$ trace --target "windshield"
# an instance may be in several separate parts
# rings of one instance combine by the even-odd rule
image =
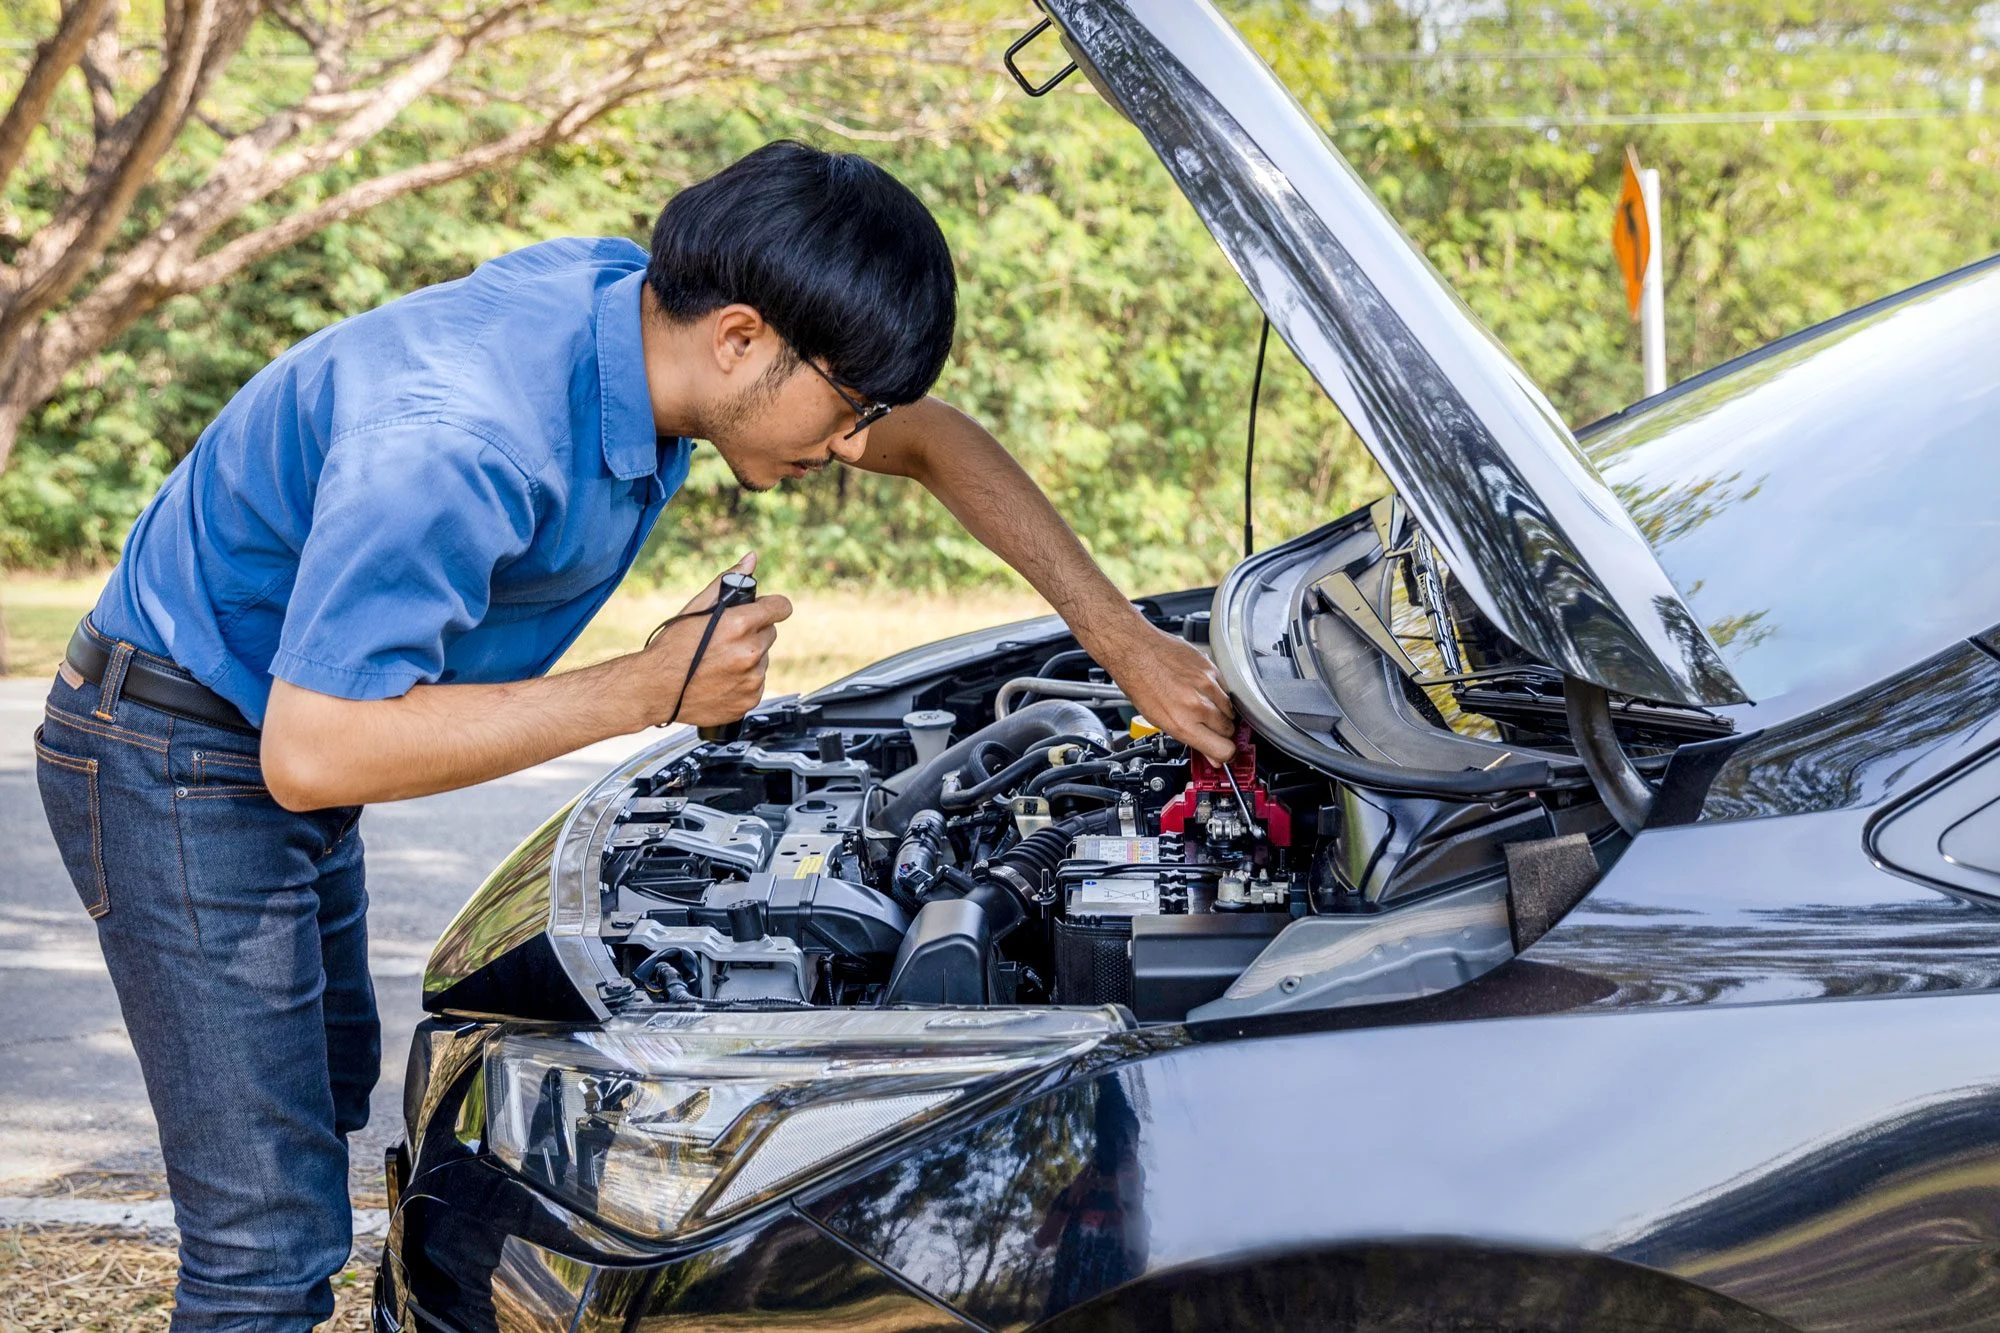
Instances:
[[[2000,622],[2000,267],[1998,259],[1970,268],[1769,347],[1586,433],[1582,442],[1749,696],[1761,702],[1792,694],[1794,708],[1832,699]]]

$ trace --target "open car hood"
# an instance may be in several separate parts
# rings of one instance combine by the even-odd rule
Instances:
[[[1426,260],[1272,71],[1207,0],[1040,0],[1093,82],[1145,135],[1285,341],[1343,412],[1479,609],[1528,652],[1563,671],[1624,694],[1674,703],[1713,705],[1742,701],[1742,691],[1630,518],[1542,393]]]

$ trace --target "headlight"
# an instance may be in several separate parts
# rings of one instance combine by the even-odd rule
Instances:
[[[492,1043],[485,1058],[489,1147],[507,1166],[575,1207],[632,1233],[664,1239],[714,1222],[797,1186],[825,1168],[1007,1084],[1059,1070],[1126,1025],[1119,1009],[1090,1010],[812,1011],[659,1014],[611,1021],[602,1027],[561,1033],[513,1032]]]

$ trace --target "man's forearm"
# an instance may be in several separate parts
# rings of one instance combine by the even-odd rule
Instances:
[[[295,811],[407,798],[463,787],[527,768],[596,741],[676,720],[703,725],[740,718],[761,699],[776,624],[791,614],[789,599],[776,594],[711,615],[718,577],[639,652],[564,674],[504,684],[419,685],[400,698],[366,701],[336,698],[276,680],[266,712],[261,750],[265,782],[279,803]],[[734,566],[742,574],[755,569],[754,552]]]
[[[909,476],[923,484],[975,538],[1022,574],[1069,625],[1087,649],[1102,651],[1120,634],[1130,634],[1143,623],[1127,598],[1110,582],[1036,484],[989,432],[959,411],[933,398],[909,408],[900,434],[885,442],[891,449],[880,460],[882,470]]]
[[[859,467],[914,478],[927,487],[975,537],[1024,575],[1064,619],[1078,640],[1123,689],[1133,707],[1177,739],[1222,763],[1234,752],[1236,728],[1231,703],[1213,664],[1192,645],[1151,625],[1101,571],[1034,482],[984,428],[936,399],[928,399],[891,415],[875,428]]]
[[[300,810],[409,798],[459,788],[524,769],[602,739],[643,729],[645,722],[624,679],[634,659],[625,658],[558,675],[506,684],[418,685],[399,698],[369,701],[337,699],[275,681],[266,723],[262,765],[267,784],[280,804]]]

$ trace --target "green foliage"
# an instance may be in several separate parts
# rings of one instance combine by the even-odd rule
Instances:
[[[998,93],[997,44],[991,70],[937,78],[936,100],[981,107],[960,130],[853,145],[795,109],[815,101],[809,82],[717,103],[631,108],[611,118],[591,139],[335,227],[206,297],[178,301],[122,339],[31,422],[0,485],[0,562],[15,566],[86,565],[112,558],[129,521],[238,383],[306,332],[537,238],[586,232],[643,236],[670,192],[781,133],[870,152],[912,185],[938,213],[958,260],[962,292],[958,346],[940,389],[1008,441],[1120,582],[1138,591],[1213,579],[1239,550],[1244,417],[1260,319],[1253,302],[1140,137],[1077,80],[1040,102]],[[1441,33],[1389,5],[1332,10],[1299,2],[1236,5],[1244,29],[1443,273],[1575,423],[1596,419],[1639,394],[1638,345],[1608,248],[1610,209],[1627,141],[1666,178],[1669,371],[1675,378],[2000,247],[2000,119],[1962,112],[1995,62],[1981,49],[1974,4],[1858,1],[1833,11],[1770,0],[1685,7],[1652,0],[1511,6]],[[1003,577],[995,561],[915,486],[838,469],[763,495],[745,495],[705,449],[640,566],[651,575],[685,582],[756,545],[776,587],[864,578],[944,588]],[[1274,338],[1258,421],[1259,544],[1301,531],[1371,497],[1380,484],[1371,463],[1317,387]],[[464,141],[470,127],[435,109],[369,145],[356,176]],[[1902,119],[1799,119],[1889,109]],[[867,99],[842,114],[869,125]]]

